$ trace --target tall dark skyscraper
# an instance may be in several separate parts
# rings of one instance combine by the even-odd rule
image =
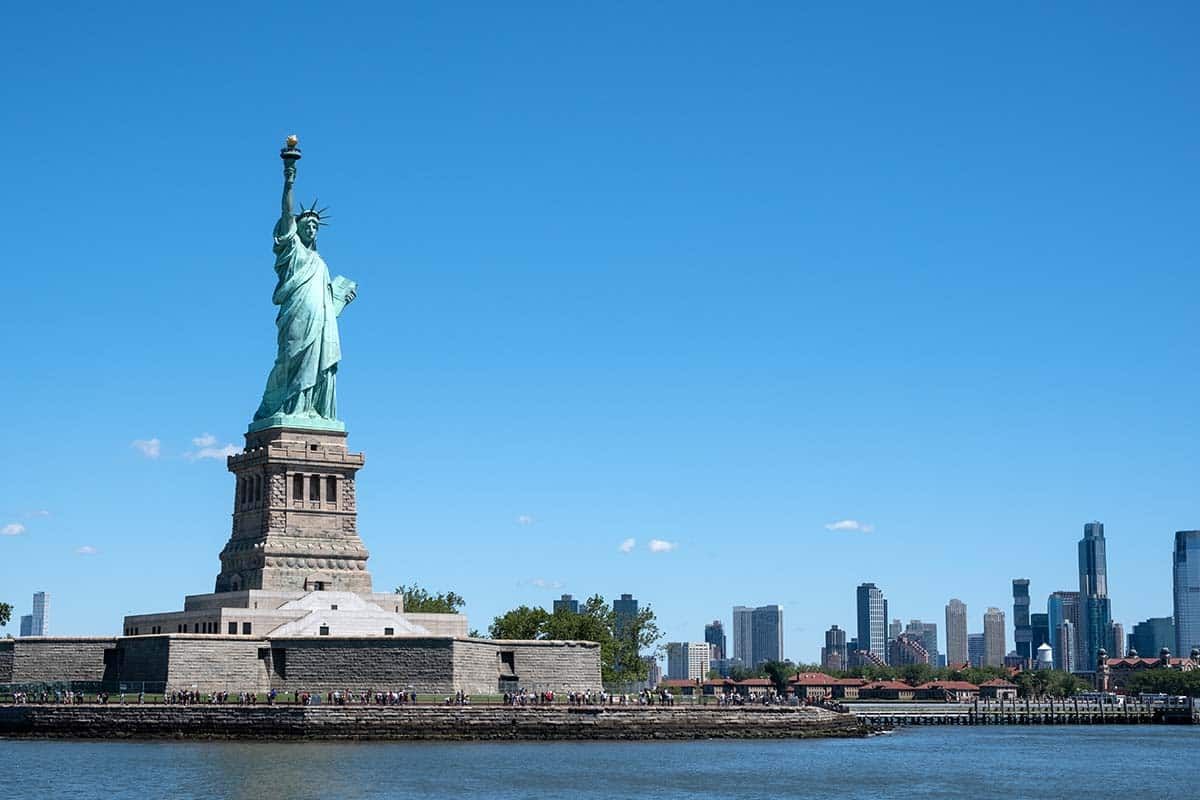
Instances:
[[[560,599],[553,602],[553,611],[557,614],[560,610],[572,613],[579,613],[579,601],[575,599],[569,594],[563,594]]]
[[[1069,671],[1078,670],[1080,658],[1079,654],[1078,633],[1082,617],[1082,602],[1079,593],[1075,591],[1055,591],[1050,594],[1047,604],[1049,629],[1053,651],[1053,663],[1055,669]],[[1066,623],[1070,623],[1070,636],[1064,640],[1061,630]],[[1070,650],[1064,650],[1066,641],[1070,643]]]
[[[1078,544],[1079,584],[1080,595],[1085,597],[1091,595],[1107,598],[1106,549],[1103,523],[1094,521],[1084,525],[1084,535]]]
[[[713,622],[705,626],[704,638],[707,643],[714,647],[713,658],[716,660],[728,659],[726,643],[726,636],[724,631],[722,622],[719,620],[714,620]]]
[[[867,650],[886,659],[887,639],[887,610],[886,601],[881,590],[872,583],[863,583],[857,587],[857,632],[858,646],[860,650]]]
[[[1075,667],[1078,672],[1090,672],[1095,670],[1098,651],[1106,645],[1110,634],[1111,610],[1107,589],[1106,548],[1103,523],[1093,521],[1084,525],[1084,534],[1078,545],[1079,589],[1081,608],[1081,623],[1077,630],[1080,663]]]
[[[1135,624],[1129,637],[1129,648],[1136,651],[1141,658],[1156,658],[1163,647],[1171,649],[1176,647],[1174,622],[1172,616],[1163,618],[1151,618]]]
[[[1033,634],[1030,618],[1030,603],[1029,586],[1031,582],[1027,579],[1019,578],[1012,581],[1013,601],[1014,633],[1015,648],[1018,655],[1024,659],[1027,664],[1032,660],[1037,645],[1032,642]]]
[[[1030,615],[1030,623],[1032,636],[1031,640],[1033,649],[1036,655],[1037,648],[1044,644],[1048,644],[1053,647],[1050,629],[1048,613],[1034,613]]]
[[[638,614],[638,602],[630,593],[620,594],[620,598],[613,601],[614,623],[614,632],[618,638],[623,638],[628,630],[630,625],[636,618]]]
[[[1173,580],[1175,637],[1175,656],[1187,658],[1192,648],[1200,647],[1200,530],[1176,531],[1173,561]]]

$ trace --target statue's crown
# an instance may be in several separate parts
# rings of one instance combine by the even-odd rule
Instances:
[[[317,201],[315,197],[313,203],[309,208],[305,209],[301,203],[301,210],[296,216],[296,222],[308,217],[315,217],[320,227],[329,224],[329,217],[324,213],[329,210],[327,206],[318,210],[316,207]]]

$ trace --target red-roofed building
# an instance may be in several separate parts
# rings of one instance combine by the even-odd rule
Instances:
[[[670,690],[673,694],[687,696],[696,696],[700,695],[701,685],[694,680],[678,679],[667,679],[661,681],[658,685],[658,689],[663,690]]]
[[[1095,687],[1100,691],[1110,691],[1119,692],[1124,691],[1133,676],[1143,671],[1153,669],[1166,669],[1186,672],[1200,668],[1200,658],[1185,658],[1171,657],[1167,651],[1155,658],[1132,656],[1117,658],[1101,657],[1095,676]]]
[[[833,687],[833,697],[837,699],[858,699],[862,688],[868,685],[871,682],[862,678],[837,678]]]
[[[922,698],[927,700],[951,702],[972,702],[979,697],[980,689],[977,685],[964,681],[940,680],[942,681],[931,681],[916,687],[922,694]]]
[[[1018,689],[1017,685],[1005,680],[997,678],[980,684],[979,689],[979,696],[984,699],[1015,700],[1017,696]]]
[[[797,697],[805,699],[820,699],[832,697],[834,688],[838,679],[824,673],[816,672],[805,672],[794,675],[789,680],[789,685]]]
[[[879,681],[863,687],[859,690],[859,697],[863,699],[896,700],[915,700],[917,695],[917,689],[911,685],[898,681]]]

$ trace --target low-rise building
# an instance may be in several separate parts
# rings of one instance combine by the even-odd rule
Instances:
[[[916,687],[921,693],[921,699],[933,701],[958,702],[972,702],[980,696],[980,687],[967,681],[960,681],[944,680],[942,681],[931,681]]]
[[[1018,692],[1018,686],[1004,679],[997,678],[983,683],[979,685],[979,698],[984,699],[1007,700],[1015,700]]]
[[[914,686],[898,681],[878,681],[862,687],[859,691],[859,699],[898,700],[910,701],[916,699],[918,691]]]

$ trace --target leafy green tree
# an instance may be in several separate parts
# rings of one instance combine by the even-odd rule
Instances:
[[[401,585],[395,589],[395,593],[402,595],[404,612],[409,613],[458,613],[465,604],[465,599],[461,596],[452,591],[443,593],[433,594],[418,585]]]
[[[644,606],[633,620],[623,620],[619,636],[616,615],[602,595],[596,594],[584,601],[577,613],[561,608],[553,613],[539,607],[521,606],[495,618],[489,630],[493,638],[560,640],[583,640],[597,642],[600,646],[602,680],[609,685],[642,681],[648,676],[649,667],[640,657],[643,649],[653,649],[661,636],[652,609]]]
[[[771,681],[776,691],[781,694],[786,691],[788,679],[795,673],[794,665],[791,662],[767,660],[761,667]]]
[[[7,603],[0,603],[0,627],[3,627],[7,625],[11,618],[12,606]]]
[[[934,673],[934,669],[928,664],[917,664],[909,665],[899,668],[898,673],[900,679],[914,686],[925,683],[933,679]]]
[[[542,634],[542,628],[550,614],[543,608],[522,605],[495,618],[489,628],[489,633],[492,639],[534,639],[545,638]]]
[[[1133,674],[1127,685],[1127,691],[1134,693],[1163,693],[1176,696],[1200,697],[1200,669],[1187,672],[1160,668],[1155,668]]]

